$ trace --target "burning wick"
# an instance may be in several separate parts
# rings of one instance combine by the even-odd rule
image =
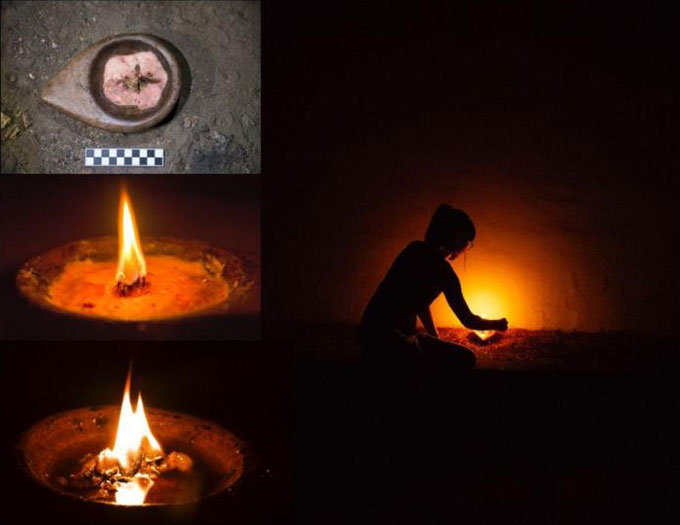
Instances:
[[[106,448],[98,456],[99,465],[105,470],[116,469],[124,476],[133,476],[133,480],[141,487],[143,486],[135,479],[139,476],[133,473],[139,469],[141,462],[146,461],[154,461],[163,455],[163,449],[151,432],[145,415],[141,393],[138,397],[136,409],[133,411],[130,399],[130,374],[128,374],[119,420],[117,434],[113,450]],[[149,483],[143,483],[147,486],[146,490],[150,489],[153,482],[149,479]],[[129,488],[125,494],[129,496]],[[118,492],[116,498],[118,502]]]
[[[116,288],[119,294],[123,296],[131,295],[136,290],[143,288],[146,284],[146,263],[142,251],[135,220],[130,204],[130,200],[126,192],[122,192],[121,196],[119,218],[119,257],[116,278]]]
[[[198,243],[158,239],[142,246],[130,197],[123,189],[119,202],[117,251],[115,238],[111,237],[84,242],[76,253],[69,252],[70,259],[56,276],[49,278],[49,290],[44,296],[49,303],[61,310],[91,317],[130,321],[142,321],[173,318],[189,315],[223,305],[229,296],[232,274],[241,269],[231,263],[222,251],[208,246],[195,247]],[[36,283],[35,270],[31,268],[19,274]],[[41,260],[52,272],[52,263]]]
[[[188,455],[176,452],[165,456],[162,447],[152,433],[145,415],[141,392],[134,411],[130,399],[131,369],[127,377],[115,441],[113,448],[106,448],[97,455],[87,454],[83,460],[79,472],[69,475],[69,483],[76,489],[99,488],[98,497],[107,500],[114,491],[116,503],[122,505],[142,505],[154,483],[162,474],[174,470],[185,474],[192,469],[193,462]]]

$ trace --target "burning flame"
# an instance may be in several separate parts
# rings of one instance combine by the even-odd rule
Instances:
[[[473,331],[477,337],[483,341],[487,340],[495,334],[495,330],[473,330]]]
[[[128,195],[124,190],[121,195],[119,217],[119,256],[116,282],[129,286],[146,277],[146,264],[142,251],[134,216]]]
[[[151,432],[144,410],[141,393],[138,397],[136,409],[133,411],[130,399],[130,371],[127,378],[114,447],[105,449],[99,454],[100,461],[104,464],[113,466],[117,463],[123,473],[131,474],[140,461],[160,457],[163,453],[162,447]],[[119,483],[116,493],[116,502],[123,505],[139,505],[143,504],[147,494],[154,482],[146,475],[137,472],[128,483]]]
[[[483,318],[488,319],[494,319],[503,317],[503,307],[498,300],[495,295],[485,291],[477,291],[469,295],[468,302],[472,311]],[[480,340],[484,341],[493,336],[497,332],[494,330],[472,330]]]
[[[137,476],[130,482],[121,485],[117,488],[116,495],[116,503],[123,505],[140,505],[144,503],[147,494],[153,484],[153,482],[149,476],[141,474]]]

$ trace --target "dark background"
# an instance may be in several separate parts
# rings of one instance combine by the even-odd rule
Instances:
[[[281,523],[290,519],[292,511],[292,411],[293,365],[287,345],[256,343],[201,343],[200,347],[184,343],[117,343],[101,342],[5,343],[1,354],[2,388],[2,504],[4,521],[11,523]],[[231,493],[226,493],[180,509],[141,508],[133,509],[87,504],[67,498],[41,487],[21,471],[13,450],[20,435],[40,420],[60,411],[100,404],[119,404],[122,400],[127,367],[133,359],[133,385],[142,391],[145,405],[189,414],[216,422],[246,443],[247,472]]]
[[[364,370],[337,341],[328,325],[356,324],[368,299],[394,257],[408,241],[421,236],[436,206],[445,200],[466,209],[478,224],[479,244],[469,255],[468,267],[484,241],[525,272],[523,277],[540,274],[535,286],[547,329],[655,332],[673,338],[677,310],[677,155],[675,145],[678,86],[673,81],[675,39],[672,18],[660,3],[590,2],[474,2],[357,2],[268,4],[263,10],[264,60],[264,229],[263,234],[265,335],[297,339],[300,356],[332,354],[334,359],[298,362],[296,381],[296,515],[298,523],[569,523],[668,518],[678,495],[673,472],[677,471],[677,363],[670,359],[644,371],[603,365],[596,373],[475,370],[465,375],[396,372],[389,366]],[[642,339],[639,354],[656,349]]]
[[[508,319],[513,326],[570,330],[628,330],[672,334],[678,314],[678,254],[673,241],[678,235],[677,83],[673,81],[675,37],[670,15],[660,2],[501,2],[342,2],[266,8],[263,30],[268,44],[265,60],[266,166],[271,176],[265,187],[267,214],[264,258],[273,270],[267,274],[267,318],[273,334],[287,332],[291,322],[357,323],[368,299],[396,255],[411,239],[421,238],[435,208],[443,201],[466,210],[477,224],[478,238],[467,259],[468,272],[474,272],[481,258],[517,279],[529,315]]]
[[[592,280],[574,304],[589,305],[583,298],[601,297],[603,268],[611,262],[616,276],[603,304],[616,311],[611,317],[598,307],[592,311],[604,327],[636,325],[673,335],[677,289],[673,240],[676,236],[677,160],[673,147],[677,87],[672,81],[674,19],[655,4],[560,2],[269,3],[263,9],[264,150],[263,299],[265,335],[301,337],[304,323],[356,322],[366,300],[403,242],[421,234],[434,208],[443,200],[468,202],[480,211],[483,228],[518,239],[535,233],[576,240],[556,245],[556,252]],[[355,360],[311,361],[302,358],[296,363],[294,401],[295,509],[296,523],[448,523],[452,521],[566,523],[657,519],[659,512],[669,516],[677,499],[677,363],[669,361],[644,371],[609,372],[605,365],[596,373],[475,371],[466,375],[403,373],[390,368],[362,369]],[[503,198],[473,199],[467,188],[481,182],[481,188],[498,188]],[[316,354],[323,354],[325,343],[318,337]],[[261,413],[262,424],[277,414]]]
[[[160,175],[128,176],[76,176],[32,175],[1,177],[0,182],[1,207],[0,212],[0,276],[2,280],[2,310],[0,316],[0,332],[5,339],[158,339],[165,340],[188,339],[257,339],[260,335],[259,299],[247,304],[248,310],[238,316],[201,317],[177,322],[147,323],[145,331],[139,331],[136,323],[113,325],[95,320],[81,320],[44,311],[29,304],[18,293],[14,284],[17,271],[24,262],[40,253],[67,243],[92,237],[118,234],[118,205],[121,189],[125,183],[131,200],[141,236],[166,236],[189,240],[201,240],[260,263],[261,210],[260,206],[261,182],[259,176],[224,175],[219,177],[193,177]],[[255,285],[253,297],[259,297],[260,292]]]

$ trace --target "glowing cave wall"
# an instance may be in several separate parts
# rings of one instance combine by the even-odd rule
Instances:
[[[478,237],[464,267],[462,258],[454,263],[469,302],[489,315],[506,315],[511,326],[571,330],[628,330],[669,334],[678,316],[677,299],[678,180],[673,141],[675,96],[668,72],[669,49],[658,31],[647,31],[645,18],[612,5],[583,12],[550,4],[488,6],[474,4],[451,7],[450,16],[432,16],[426,10],[397,9],[394,24],[385,25],[383,10],[363,11],[360,20],[343,11],[317,27],[291,16],[291,28],[304,36],[319,30],[335,35],[323,46],[294,46],[285,51],[299,60],[279,65],[282,80],[272,97],[273,119],[301,118],[300,131],[273,130],[270,153],[282,168],[269,185],[269,227],[266,239],[266,319],[274,322],[358,323],[365,305],[394,258],[409,241],[422,237],[433,212],[442,201],[466,210],[477,225]],[[457,324],[440,298],[433,307],[439,324]],[[476,304],[486,292],[498,305]],[[303,150],[286,147],[291,141],[305,145]]]

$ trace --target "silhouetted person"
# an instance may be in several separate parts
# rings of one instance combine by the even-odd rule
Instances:
[[[475,357],[470,350],[460,345],[439,340],[439,336],[430,311],[430,304],[443,292],[449,305],[464,327],[475,330],[494,330],[503,331],[507,329],[507,319],[489,320],[483,319],[471,312],[463,296],[459,279],[449,263],[472,245],[476,232],[474,225],[467,214],[443,203],[436,211],[426,232],[425,241],[413,241],[399,254],[368,304],[361,321],[359,335],[363,356],[384,361],[409,361],[420,358],[456,368],[474,367]],[[429,336],[417,336],[416,327],[418,316]]]

